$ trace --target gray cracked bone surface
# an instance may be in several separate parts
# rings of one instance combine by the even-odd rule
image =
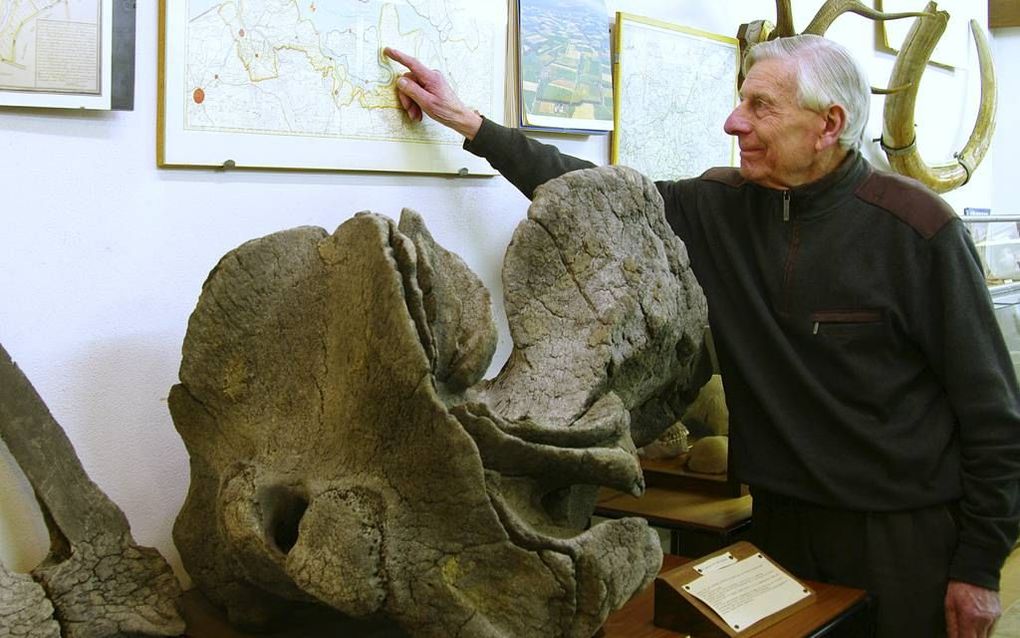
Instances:
[[[50,531],[51,547],[48,557],[31,573],[44,590],[44,599],[39,601],[39,592],[17,575],[0,575],[0,581],[11,580],[13,587],[0,594],[0,610],[16,610],[2,614],[10,636],[42,636],[53,625],[37,620],[50,612],[66,638],[99,638],[124,635],[177,636],[186,628],[175,607],[180,595],[179,584],[163,557],[154,549],[135,545],[125,514],[89,479],[64,431],[50,413],[33,386],[0,345],[0,435],[32,486]]]
[[[417,215],[406,210],[399,225],[377,214],[358,214],[330,234],[319,228],[296,228],[249,242],[228,253],[210,274],[188,326],[179,383],[170,391],[171,414],[191,456],[191,486],[173,533],[184,563],[197,585],[239,625],[264,628],[303,606],[326,606],[341,613],[417,636],[592,636],[608,614],[654,578],[662,558],[657,537],[642,520],[608,522],[586,531],[571,526],[559,510],[571,487],[596,483],[640,492],[642,481],[629,430],[630,410],[677,384],[696,390],[704,379],[679,380],[676,375],[694,369],[705,317],[703,297],[686,268],[685,254],[662,220],[662,205],[651,183],[625,168],[605,168],[570,176],[566,188],[577,193],[591,226],[559,231],[593,235],[588,244],[629,241],[589,268],[562,273],[571,283],[525,296],[518,282],[508,281],[507,309],[516,346],[529,349],[491,382],[480,381],[496,347],[487,291],[461,260],[436,244]],[[609,348],[560,326],[519,346],[520,323],[547,320],[515,306],[540,296],[556,318],[555,303],[574,304],[578,294],[595,313],[572,320],[575,327],[596,320],[608,344],[642,344]],[[520,367],[551,371],[582,361],[580,379],[527,414],[499,410],[496,402],[519,405],[515,393],[536,398],[547,390]],[[509,278],[565,261],[561,246],[523,236],[508,248]],[[606,274],[618,269],[661,276],[662,286],[639,276]],[[541,188],[529,215],[542,208],[544,191],[561,198],[561,190]],[[592,374],[594,360],[627,374]],[[585,278],[597,278],[607,294],[591,293]],[[666,353],[681,364],[641,363]],[[541,216],[546,227],[557,227],[555,207]],[[633,216],[615,209],[620,206],[653,209]],[[656,300],[676,293],[684,297],[683,311],[671,300]]]
[[[53,608],[41,586],[28,575],[11,572],[0,562],[0,638],[61,638],[60,626],[53,618]]]
[[[690,268],[686,249],[666,223],[659,191],[650,181],[634,171],[617,166],[570,172],[537,188],[527,219],[518,226],[506,255],[503,273],[507,315],[514,346],[508,362],[486,391],[487,400],[496,411],[511,419],[532,416],[553,426],[569,424],[606,392],[617,393],[627,411],[650,414],[650,403],[680,398],[683,404],[692,400],[690,382],[708,380],[707,360],[701,356],[708,307]],[[631,419],[631,434],[638,447],[647,444],[681,415],[675,411],[656,419]],[[679,390],[679,394],[662,399],[662,392]]]

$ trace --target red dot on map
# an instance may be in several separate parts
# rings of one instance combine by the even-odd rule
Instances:
[[[196,104],[201,104],[205,98],[205,94],[203,88],[196,88],[193,92],[193,99]]]
[[[245,31],[243,28],[239,30],[239,37],[244,37],[245,35]]]

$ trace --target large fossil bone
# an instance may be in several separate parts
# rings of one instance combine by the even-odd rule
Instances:
[[[588,486],[604,484],[639,493],[643,485],[630,428],[634,412],[652,437],[676,419],[652,416],[677,386],[692,395],[708,375],[700,364],[706,308],[681,244],[665,223],[660,197],[651,182],[627,168],[609,167],[572,173],[542,186],[508,250],[503,283],[515,353],[493,381],[481,381],[496,343],[486,290],[460,259],[436,244],[417,215],[406,210],[399,223],[365,212],[343,223],[332,236],[318,228],[297,228],[248,242],[224,257],[209,277],[189,323],[179,383],[170,392],[171,413],[191,456],[192,485],[173,532],[193,581],[239,625],[265,629],[277,621],[296,628],[296,615],[316,606],[333,611],[319,620],[334,633],[358,618],[381,631],[426,636],[591,636],[610,612],[655,577],[662,557],[657,538],[643,520],[625,519],[583,529],[593,504]]]
[[[60,626],[53,618],[53,608],[42,587],[26,574],[12,573],[0,562],[0,638],[60,638]]]
[[[156,550],[135,545],[124,513],[88,478],[71,444],[27,378],[0,345],[0,435],[33,487],[51,536],[50,554],[31,574],[44,590],[44,597],[22,577],[1,572],[0,581],[10,581],[11,587],[0,588],[0,612],[11,636],[44,636],[53,627],[48,621],[50,612],[66,638],[101,638],[124,635],[177,636],[186,628],[175,607],[180,594],[178,582],[164,559]]]

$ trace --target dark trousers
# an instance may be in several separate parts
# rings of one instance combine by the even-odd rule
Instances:
[[[944,608],[949,563],[957,541],[957,527],[950,507],[945,505],[900,512],[876,513],[847,511],[820,507],[752,488],[753,510],[751,533],[753,544],[796,576],[801,578],[865,589],[871,597],[871,621],[854,623],[830,635],[837,636],[874,636],[878,638],[940,638],[946,635]]]

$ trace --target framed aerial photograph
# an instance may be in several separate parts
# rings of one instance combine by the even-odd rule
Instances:
[[[613,127],[613,99],[610,33],[610,17],[605,0],[516,0],[518,61],[519,121],[510,123],[521,128],[559,132],[605,133]]]

